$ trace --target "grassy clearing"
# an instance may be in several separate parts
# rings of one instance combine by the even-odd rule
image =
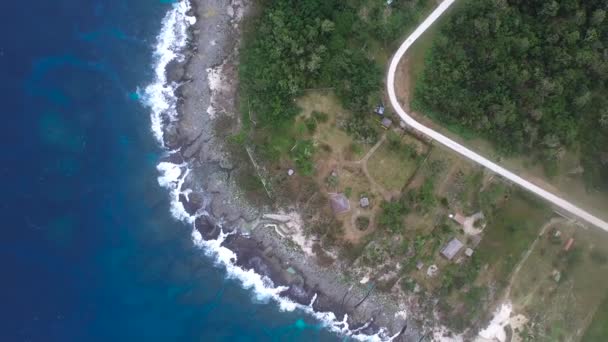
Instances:
[[[539,240],[513,281],[512,300],[534,324],[529,326],[522,334],[530,336],[539,341],[578,340],[599,304],[608,289],[608,235],[595,231],[583,230],[576,226],[561,223],[549,228]],[[608,331],[605,327],[606,315],[601,308],[596,314],[596,319],[602,320],[603,327],[592,327],[588,335],[598,341],[607,341]],[[564,251],[564,245],[571,237],[575,239],[573,247],[568,251]],[[559,272],[559,279],[555,278],[555,272]],[[558,230],[560,235],[555,235]]]
[[[419,155],[414,156],[401,149],[393,149],[388,142],[384,142],[368,161],[368,168],[371,176],[387,190],[391,191],[393,190],[400,191],[415,172],[419,164],[420,160]]]
[[[552,214],[551,210],[545,205],[532,198],[526,193],[516,190],[502,208],[498,209],[493,217],[489,217],[487,226],[484,231],[484,236],[476,252],[476,256],[482,265],[489,265],[488,271],[501,288],[506,285],[512,271],[538,234],[543,225]]]
[[[606,296],[602,302],[594,315],[592,323],[586,331],[582,339],[583,342],[603,342],[608,340],[608,324],[605,323],[608,322],[608,296]]]
[[[302,97],[297,100],[298,107],[301,108],[301,113],[297,119],[297,123],[304,124],[308,120],[313,119],[313,112],[328,114],[326,122],[317,122],[313,137],[319,143],[329,147],[331,150],[330,158],[343,158],[347,160],[357,160],[364,156],[371,147],[367,144],[355,143],[352,138],[340,127],[341,121],[346,120],[352,116],[350,112],[342,107],[336,96],[329,90],[310,90]]]

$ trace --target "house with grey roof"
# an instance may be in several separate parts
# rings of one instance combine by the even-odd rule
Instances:
[[[461,241],[456,238],[453,238],[446,244],[440,252],[443,256],[449,260],[452,260],[456,255],[464,246],[464,245]]]

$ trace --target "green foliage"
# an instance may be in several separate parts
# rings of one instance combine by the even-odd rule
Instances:
[[[346,189],[345,187],[344,193],[345,197],[350,198],[352,194],[352,189],[351,187],[347,187]]]
[[[402,229],[403,219],[409,212],[408,208],[403,200],[398,200],[396,201],[383,201],[380,206],[382,211],[378,217],[378,225],[394,233],[398,232]]]
[[[248,104],[247,110],[253,112],[255,117],[261,124],[270,125],[293,118],[298,111],[292,99],[301,95],[304,89],[318,87],[332,87],[346,108],[356,111],[361,111],[370,107],[368,101],[381,87],[381,69],[364,53],[354,50],[360,46],[361,36],[351,34],[358,31],[350,29],[344,30],[345,19],[364,31],[369,30],[362,18],[355,15],[363,3],[346,4],[337,0],[279,0],[266,3],[263,13],[254,25],[255,29],[247,39],[241,54],[240,64],[241,96]]]
[[[363,149],[362,149],[361,145],[360,145],[356,143],[351,143],[350,146],[350,150],[351,150],[353,154],[357,155],[361,155],[363,153]]]
[[[608,321],[608,297],[605,297],[602,301],[594,315],[591,323],[583,335],[582,342],[605,342],[608,338],[608,324],[605,323]]]
[[[365,115],[359,114],[355,114],[352,118],[348,119],[345,123],[345,129],[347,133],[353,137],[356,141],[367,144],[375,144],[378,140],[378,133],[377,129],[374,124],[369,118],[370,117]]]
[[[395,151],[400,149],[402,144],[401,141],[401,137],[395,132],[391,130],[389,130],[386,136],[389,148],[390,149]]]
[[[326,181],[327,185],[331,188],[337,188],[337,187],[339,184],[339,179],[337,175],[334,175],[333,171],[326,179]]]
[[[316,130],[317,126],[317,121],[312,117],[310,118],[305,119],[305,123],[308,130],[312,135]]]
[[[228,137],[228,142],[237,145],[243,145],[245,142],[247,138],[247,134],[246,131],[243,130],[236,134],[232,135]]]
[[[608,261],[608,257],[605,253],[595,248],[590,252],[590,257],[593,262],[599,265],[605,265]]]
[[[434,192],[435,186],[433,178],[427,178],[423,184],[417,189],[412,189],[406,194],[406,198],[409,206],[414,208],[418,212],[423,214],[427,213],[436,206],[437,202]]]
[[[313,111],[312,114],[312,118],[318,122],[321,123],[325,123],[328,121],[329,117],[327,113],[317,111]]]
[[[363,231],[366,230],[369,226],[370,221],[369,217],[365,216],[360,216],[356,218],[356,226],[359,230]]]
[[[415,146],[410,144],[404,144],[402,148],[403,148],[403,153],[406,158],[413,159],[417,159],[419,156]]]
[[[313,155],[315,150],[313,142],[310,140],[303,140],[297,142],[295,148],[291,151],[291,155],[295,163],[297,168],[302,174],[306,175],[310,175],[313,173],[314,167],[312,160]]]
[[[608,47],[608,26],[605,18],[606,2],[601,0],[583,1],[577,0],[557,2],[540,0],[514,1],[477,0],[467,2],[443,27],[428,56],[425,69],[418,82],[415,91],[415,107],[437,118],[449,126],[458,126],[470,131],[480,132],[494,143],[504,153],[534,153],[543,163],[548,174],[553,175],[557,173],[560,158],[565,148],[581,146],[586,178],[590,185],[608,187],[608,119],[606,89],[608,82],[608,62],[605,52]]]

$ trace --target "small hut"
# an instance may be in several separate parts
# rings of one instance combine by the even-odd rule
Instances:
[[[348,199],[344,194],[340,193],[330,193],[329,196],[331,208],[336,215],[344,213],[349,211],[350,209],[350,204]]]
[[[367,197],[362,197],[360,200],[360,205],[362,208],[366,208],[369,207],[370,203],[369,198]]]
[[[383,116],[385,111],[385,107],[383,105],[379,105],[375,108],[374,112],[380,116]]]
[[[450,214],[449,217],[456,222],[462,226],[464,226],[466,221],[466,219],[463,215],[459,213],[454,213],[456,214]]]
[[[386,129],[390,128],[392,124],[392,120],[388,118],[384,117],[381,122],[382,126]]]

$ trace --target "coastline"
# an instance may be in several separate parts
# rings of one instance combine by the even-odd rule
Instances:
[[[239,131],[239,117],[236,105],[238,51],[241,33],[241,21],[248,13],[248,5],[240,0],[233,0],[227,5],[223,0],[183,0],[175,4],[163,22],[164,28],[159,37],[159,44],[174,54],[158,58],[156,83],[147,88],[144,97],[153,111],[152,126],[159,143],[169,151],[157,167],[160,174],[159,184],[169,190],[172,197],[172,216],[193,226],[193,243],[227,269],[228,277],[240,278],[245,288],[253,288],[256,298],[263,300],[275,300],[282,310],[302,309],[323,321],[330,330],[362,340],[388,340],[419,341],[423,331],[404,303],[400,305],[391,297],[352,280],[347,281],[340,276],[340,259],[330,266],[319,266],[314,258],[269,227],[273,221],[264,215],[290,208],[272,208],[266,205],[252,206],[245,199],[235,180],[239,172],[248,172],[247,168],[232,157],[224,144],[228,136]],[[165,42],[160,38],[164,32],[173,42]]]

